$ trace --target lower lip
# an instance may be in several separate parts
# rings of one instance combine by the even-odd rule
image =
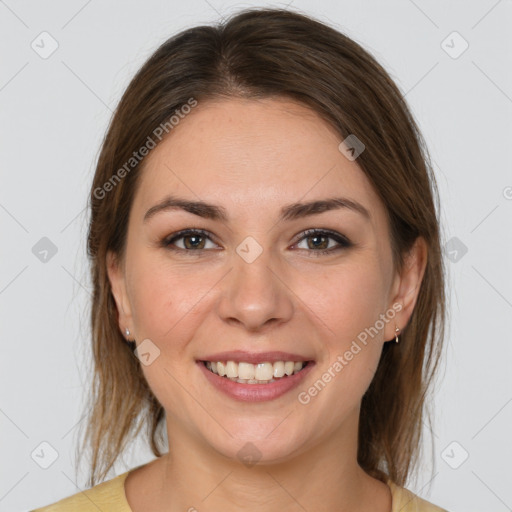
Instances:
[[[214,385],[216,388],[235,400],[250,402],[257,402],[271,400],[275,399],[290,391],[298,386],[314,366],[314,362],[310,362],[299,372],[290,376],[284,377],[270,383],[264,384],[244,384],[233,381],[228,378],[220,376],[210,371],[201,361],[196,361],[210,383]]]

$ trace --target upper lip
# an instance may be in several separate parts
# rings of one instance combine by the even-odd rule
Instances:
[[[202,361],[221,362],[225,361],[244,362],[255,364],[263,362],[268,362],[273,363],[279,361],[285,361],[301,362],[312,361],[312,358],[307,357],[296,354],[286,352],[278,351],[259,352],[259,353],[240,350],[235,350],[233,351],[226,351],[213,354],[198,358],[198,361]]]

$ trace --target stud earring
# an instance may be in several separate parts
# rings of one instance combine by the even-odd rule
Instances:
[[[125,334],[127,338],[130,336],[130,331],[127,327],[125,330]]]
[[[398,335],[400,333],[400,329],[395,325],[395,342],[397,343],[399,342]]]

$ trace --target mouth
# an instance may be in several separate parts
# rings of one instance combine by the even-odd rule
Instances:
[[[259,402],[277,399],[295,388],[302,382],[315,365],[315,361],[293,354],[278,352],[262,354],[253,354],[237,351],[209,356],[204,359],[196,360],[197,365],[205,377],[207,382],[215,389],[235,400],[247,402]]]
[[[295,375],[304,370],[304,368],[313,363],[312,361],[287,361],[263,362],[254,364],[248,362],[227,360],[229,361],[200,361],[211,373],[240,384],[248,384],[252,385],[259,384],[269,384],[288,377]]]

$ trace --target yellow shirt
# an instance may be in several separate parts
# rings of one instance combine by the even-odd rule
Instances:
[[[30,512],[98,512],[98,510],[106,512],[132,512],[126,498],[124,487],[124,482],[130,471],[124,473],[110,480],[97,485],[92,488],[63,499],[53,504],[40,508],[36,509]],[[420,498],[407,489],[398,486],[389,480],[387,483],[391,490],[392,498],[392,512],[447,512],[446,510],[438,507]]]

